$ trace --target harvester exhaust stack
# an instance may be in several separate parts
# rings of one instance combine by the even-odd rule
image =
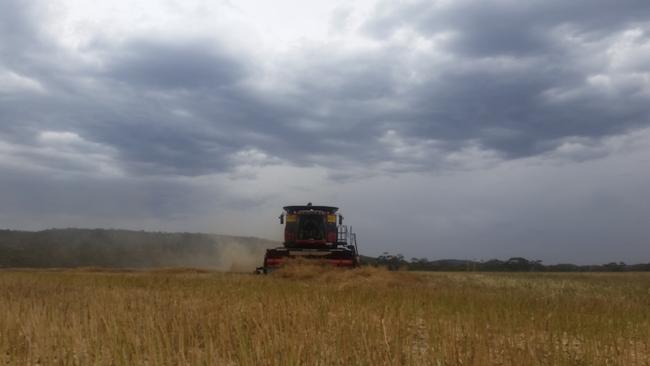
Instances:
[[[327,206],[314,206],[310,201],[307,205],[285,206],[284,211],[279,217],[280,223],[285,225],[283,246],[267,250],[264,259],[264,266],[257,269],[257,273],[267,273],[280,267],[292,258],[314,259],[334,266],[351,268],[359,266],[359,259],[356,236],[347,225],[343,225],[343,216],[339,213],[337,207]]]

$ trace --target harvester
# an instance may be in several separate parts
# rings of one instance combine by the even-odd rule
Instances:
[[[282,266],[293,259],[300,258],[317,261],[333,266],[347,268],[353,268],[359,266],[359,259],[356,236],[347,225],[343,225],[343,216],[339,213],[337,207],[327,206],[314,206],[311,202],[306,205],[284,206],[284,212],[279,216],[280,224],[285,224],[283,246],[266,250],[263,267],[257,269],[257,273],[268,273]]]

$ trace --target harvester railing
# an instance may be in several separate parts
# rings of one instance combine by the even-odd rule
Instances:
[[[351,232],[351,226],[350,228],[350,244],[354,246],[355,252],[356,253],[358,254],[358,251],[356,234],[357,233]]]

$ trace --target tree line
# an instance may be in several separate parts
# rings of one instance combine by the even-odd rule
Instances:
[[[430,260],[426,258],[412,258],[408,260],[401,254],[392,254],[385,252],[376,258],[364,257],[363,261],[367,264],[386,267],[392,270],[431,271],[503,271],[530,272],[536,271],[545,272],[618,272],[641,271],[650,271],[650,263],[628,264],[621,262],[612,262],[604,264],[588,265],[578,265],[569,263],[557,264],[543,264],[541,260],[532,260],[521,257],[513,257],[506,260],[494,259],[483,261],[447,259]]]

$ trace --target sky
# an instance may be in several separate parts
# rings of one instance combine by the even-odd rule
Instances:
[[[277,219],[284,205],[308,203],[337,206],[357,233],[361,254],[400,253],[407,257],[485,259],[521,256],[550,263],[650,262],[650,8],[645,0],[541,0],[275,1],[271,2],[178,0],[89,2],[84,0],[0,0],[0,228],[36,230],[58,227],[119,228],[141,230],[208,232],[282,240],[282,228]]]

